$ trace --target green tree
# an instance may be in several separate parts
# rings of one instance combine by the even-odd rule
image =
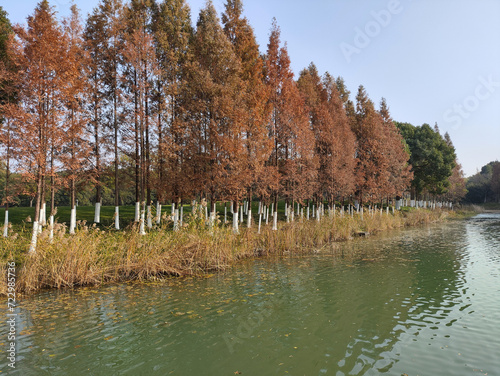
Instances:
[[[434,195],[440,195],[446,193],[449,183],[449,178],[452,174],[455,164],[456,156],[454,147],[448,144],[444,138],[427,124],[415,127],[407,123],[398,123],[398,126],[410,150],[410,162],[414,176],[412,183],[413,192],[415,197],[421,197],[421,195],[426,193]]]

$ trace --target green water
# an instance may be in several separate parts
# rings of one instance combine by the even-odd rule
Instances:
[[[7,367],[6,352],[7,323],[2,317],[1,332],[3,347],[0,363],[3,373],[18,375],[210,375],[330,375],[500,375],[500,215],[482,215],[470,220],[399,231],[334,246],[315,255],[276,261],[268,260],[249,261],[222,274],[206,278],[177,280],[145,285],[138,284],[118,285],[97,289],[83,289],[70,292],[45,292],[21,301],[19,311],[17,369],[13,372]]]

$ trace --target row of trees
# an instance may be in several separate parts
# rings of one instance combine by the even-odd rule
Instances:
[[[227,0],[221,23],[210,0],[201,11],[195,29],[191,24],[189,6],[182,0],[133,0],[125,4],[118,0],[102,0],[82,25],[76,6],[71,7],[71,16],[60,23],[47,0],[42,0],[27,21],[27,26],[11,26],[5,13],[1,10],[0,69],[1,91],[0,111],[2,124],[0,140],[6,163],[7,174],[4,205],[13,202],[13,192],[33,194],[35,198],[34,243],[40,216],[48,199],[52,215],[55,209],[57,191],[67,190],[73,209],[79,187],[91,183],[94,187],[97,223],[104,190],[112,191],[117,219],[120,205],[125,204],[121,192],[134,186],[135,220],[151,215],[153,199],[158,206],[169,201],[176,205],[185,200],[205,198],[214,210],[216,201],[233,201],[235,213],[241,200],[256,198],[269,203],[283,199],[289,202],[352,200],[376,202],[402,195],[412,180],[409,149],[391,117],[385,99],[377,109],[361,85],[353,102],[342,78],[319,73],[312,62],[295,80],[286,46],[281,42],[279,26],[273,21],[266,53],[262,55],[249,22],[242,14],[241,0]],[[12,169],[23,175],[15,191],[8,179]],[[430,186],[416,186],[419,194],[426,189],[433,194]]]

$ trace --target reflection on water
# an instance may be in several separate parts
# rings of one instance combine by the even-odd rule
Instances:
[[[47,292],[21,301],[17,368],[13,375],[232,375],[240,373],[244,375],[418,375],[492,375],[500,369],[498,350],[500,346],[500,215],[482,215],[471,220],[424,228],[406,230],[334,246],[320,255],[282,260],[278,262],[262,260],[247,262],[226,273],[207,278],[176,280],[146,285],[133,284],[110,286],[100,289],[83,289],[72,292]],[[2,342],[6,335],[6,321],[1,324]],[[0,361],[4,373],[7,365],[4,355]]]

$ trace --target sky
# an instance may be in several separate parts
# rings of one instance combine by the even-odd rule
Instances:
[[[308,0],[243,0],[245,15],[254,29],[262,54],[266,51],[273,16],[281,29],[281,42],[286,42],[296,76],[313,61],[320,73],[328,72],[335,76],[343,76],[353,99],[359,86],[363,85],[371,99],[378,105],[382,97],[386,98],[393,120],[420,125],[427,123],[433,126],[437,123],[441,133],[449,132],[466,176],[474,175],[483,165],[500,158],[500,0]],[[27,16],[32,15],[38,0],[0,0],[0,5],[8,12],[11,23],[25,23]],[[60,16],[68,15],[71,0],[49,0]],[[100,0],[74,0],[84,15],[89,14]],[[192,13],[192,23],[196,23],[200,9],[205,5],[205,0],[188,0]],[[224,8],[225,0],[212,0],[220,15]]]

